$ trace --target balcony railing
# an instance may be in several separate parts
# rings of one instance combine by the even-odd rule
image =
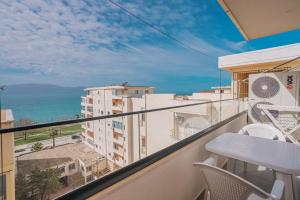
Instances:
[[[32,125],[5,129],[0,129],[0,135],[4,137],[14,134],[13,140],[15,147],[8,146],[4,143],[2,153],[15,150],[15,157],[1,159],[3,166],[8,165],[7,161],[15,162],[11,167],[12,174],[6,174],[8,176],[16,174],[15,185],[6,185],[6,190],[1,191],[18,191],[22,185],[26,184],[29,189],[22,194],[16,192],[16,199],[22,199],[22,195],[38,199],[42,189],[32,184],[31,178],[38,173],[49,179],[56,175],[57,182],[46,192],[47,198],[70,199],[84,199],[96,193],[160,159],[174,151],[174,147],[182,147],[217,127],[220,127],[220,123],[227,123],[235,117],[240,115],[245,109],[243,100],[229,99],[226,100],[205,102],[144,110],[138,110],[131,112],[71,120]],[[122,129],[126,128],[126,132],[122,132],[123,149],[115,150],[113,145],[117,138],[113,126],[107,126],[108,122],[115,119],[123,119]],[[189,134],[175,139],[171,136],[172,132],[178,125],[191,128]],[[84,134],[87,130],[83,130],[86,126],[80,125],[93,121],[93,139]],[[175,113],[193,113],[194,118],[188,118],[176,122]],[[92,167],[94,181],[86,184],[86,180],[91,178],[85,172],[87,167]],[[201,127],[201,124],[194,124],[198,119],[205,120],[209,125]],[[61,173],[60,166],[65,166],[65,172]],[[203,116],[202,110],[210,110]],[[67,173],[71,163],[71,173]],[[16,189],[9,190],[9,186]],[[119,169],[120,165],[125,167]]]

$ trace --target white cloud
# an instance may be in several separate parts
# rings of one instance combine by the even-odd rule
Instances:
[[[179,47],[174,48],[174,43],[153,43],[152,39],[159,38],[159,41],[166,41],[167,39],[141,24],[133,18],[123,13],[119,9],[105,1],[86,1],[72,0],[63,2],[58,0],[52,1],[33,0],[19,1],[13,0],[11,1],[0,1],[0,25],[1,29],[0,36],[0,71],[3,71],[0,78],[10,83],[17,82],[50,82],[54,80],[56,84],[77,85],[88,85],[118,81],[126,79],[135,82],[141,82],[146,79],[158,78],[152,76],[154,71],[162,71],[176,74],[177,73],[191,74],[207,72],[214,72],[216,68],[216,59],[205,57]],[[203,50],[212,57],[229,52],[187,32],[183,35],[179,30],[186,29],[193,26],[198,17],[193,14],[206,10],[205,6],[193,9],[187,6],[181,6],[174,12],[171,7],[166,6],[162,1],[158,1],[152,6],[148,5],[147,0],[139,3],[121,3],[133,12],[147,19],[163,29],[179,37],[185,42],[196,48]],[[3,73],[11,70],[21,70],[24,74]]]

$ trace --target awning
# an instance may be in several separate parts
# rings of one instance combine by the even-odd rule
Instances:
[[[224,10],[239,30],[246,40],[249,40],[262,37],[289,31],[292,30],[300,29],[300,0],[218,0],[220,4]]]

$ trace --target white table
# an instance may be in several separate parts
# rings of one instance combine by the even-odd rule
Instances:
[[[300,175],[300,147],[296,145],[289,143],[260,138],[241,135],[234,133],[225,133],[209,142],[205,146],[207,150],[213,153],[227,157],[262,166],[275,170],[277,179],[279,179],[285,182],[285,200],[294,200],[293,191],[293,176]]]

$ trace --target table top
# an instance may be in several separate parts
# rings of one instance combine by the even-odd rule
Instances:
[[[217,154],[227,157],[266,167],[283,173],[296,175],[300,175],[300,147],[294,144],[278,141],[256,137],[247,136],[234,133],[226,133],[217,137],[206,144],[206,149],[211,152]]]

